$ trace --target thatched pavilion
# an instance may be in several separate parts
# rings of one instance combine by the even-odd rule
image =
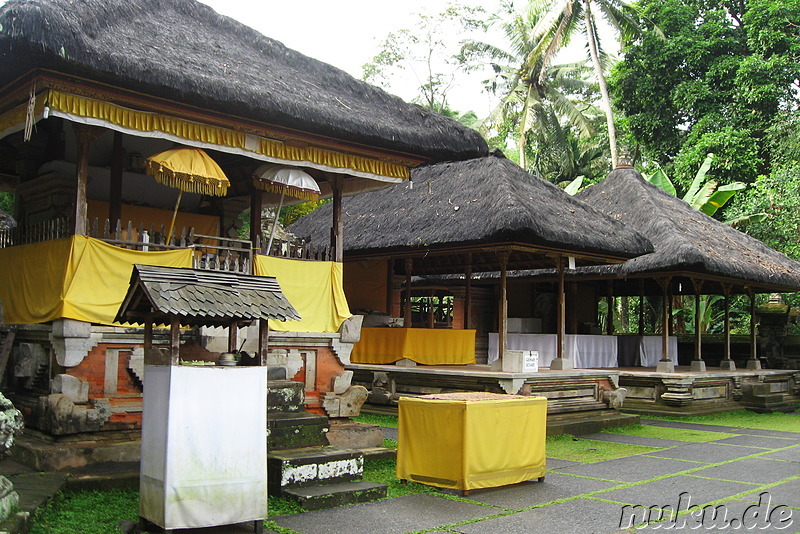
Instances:
[[[340,260],[344,231],[339,209],[344,196],[405,182],[412,168],[422,164],[485,155],[488,147],[477,132],[351,77],[343,71],[303,55],[194,0],[10,0],[0,7],[0,190],[17,193],[16,229],[0,232],[0,295],[7,323],[38,326],[15,331],[17,357],[26,360],[15,401],[31,405],[31,422],[41,421],[38,400],[52,394],[49,376],[72,375],[90,395],[74,398],[78,432],[127,430],[139,428],[142,389],[133,360],[142,350],[141,335],[113,325],[114,294],[129,276],[132,263],[178,267],[203,267],[253,273],[265,251],[260,250],[262,207],[277,205],[277,196],[257,188],[252,179],[255,169],[266,162],[305,171],[318,183],[323,198],[333,198],[328,237],[333,260]],[[166,231],[180,192],[145,175],[144,159],[176,145],[206,150],[231,182],[223,197],[204,192],[183,192],[173,240]],[[327,392],[348,353],[337,329],[347,314],[345,305],[335,317],[340,321],[319,336],[273,335],[273,346],[282,342],[285,349],[310,358],[308,398],[320,405],[318,390]],[[245,210],[250,209],[250,236],[239,236]],[[328,286],[335,285],[336,264],[325,273]],[[119,378],[104,384],[104,374]],[[84,284],[77,292],[76,277]]]
[[[345,283],[353,308],[364,307],[390,314],[400,312],[396,279],[405,278],[402,312],[405,327],[412,327],[412,276],[459,275],[463,289],[463,314],[451,324],[452,328],[474,328],[482,321],[473,307],[473,272],[498,272],[500,277],[495,328],[499,331],[501,348],[507,328],[508,303],[505,273],[519,269],[542,268],[555,264],[562,275],[568,266],[617,263],[652,250],[651,244],[634,230],[574,199],[552,184],[528,173],[496,151],[488,157],[425,166],[413,170],[411,183],[380,195],[368,194],[346,200],[343,217],[351,231],[345,246],[352,284]],[[324,239],[330,207],[325,206],[289,227],[297,236],[310,236],[312,241]],[[557,332],[563,337],[563,275],[560,279]],[[550,368],[571,368],[559,341],[557,359]],[[434,318],[430,313],[427,327],[433,328]]]

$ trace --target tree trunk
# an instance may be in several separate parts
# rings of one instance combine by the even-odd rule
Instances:
[[[601,93],[601,105],[606,116],[609,140],[609,145],[612,163],[612,170],[616,168],[618,159],[617,152],[616,134],[611,106],[610,98],[608,92],[607,84],[599,58],[597,43],[597,39],[596,30],[590,8],[590,0],[584,0],[584,19],[591,58]]]

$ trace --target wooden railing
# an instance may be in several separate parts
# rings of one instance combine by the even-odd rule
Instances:
[[[257,236],[255,246],[250,240],[195,234],[192,227],[176,229],[174,237],[167,242],[165,226],[145,228],[142,224],[135,227],[131,221],[124,227],[119,220],[113,226],[108,219],[102,220],[94,218],[88,226],[88,235],[122,248],[146,251],[192,248],[196,251],[193,264],[195,268],[246,273],[253,273],[253,254],[261,254],[287,258],[321,261],[332,261],[331,246],[313,247],[304,240],[273,240],[270,252],[266,250],[268,236]],[[19,226],[15,229],[0,230],[0,248],[64,238],[72,235],[74,226],[68,217],[29,225]]]

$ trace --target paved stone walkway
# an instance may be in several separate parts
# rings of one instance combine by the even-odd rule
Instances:
[[[461,498],[457,491],[441,490],[332,509],[270,518],[279,526],[299,534],[397,534],[422,532],[460,534],[573,534],[609,534],[659,531],[682,532],[721,532],[800,533],[800,434],[795,433],[656,421],[642,421],[647,424],[675,429],[668,440],[602,433],[581,437],[592,439],[660,447],[664,449],[630,457],[587,464],[548,458],[548,475],[543,483],[529,482],[498,488],[472,491],[468,498]],[[0,471],[13,480],[24,510],[33,510],[65,484],[63,475],[35,473],[7,461],[0,464]],[[177,531],[183,534],[236,534],[254,531],[252,523],[234,526]],[[722,433],[718,439],[703,444],[681,440],[681,432],[695,429]],[[5,526],[0,524],[0,532],[25,532],[28,525]],[[663,512],[666,521],[641,527],[648,516],[653,519]],[[669,518],[672,509],[680,511],[673,521]]]
[[[457,492],[443,490],[333,509],[271,518],[280,526],[301,534],[399,534],[419,531],[458,534],[572,534],[599,534],[629,532],[725,532],[800,533],[800,434],[795,433],[658,421],[642,421],[647,424],[674,428],[669,440],[601,433],[581,437],[664,448],[659,451],[618,459],[588,464],[548,459],[548,473],[544,483],[528,482],[506,487],[472,491],[468,498],[461,498]],[[681,431],[694,429],[732,434],[706,443],[681,441]],[[649,514],[654,519],[663,510],[667,519],[672,508],[681,511],[674,520],[639,528]]]

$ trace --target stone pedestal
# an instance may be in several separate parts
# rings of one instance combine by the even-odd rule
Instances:
[[[656,372],[661,373],[675,373],[675,363],[671,360],[659,360],[656,367]]]
[[[704,361],[695,359],[691,361],[690,368],[691,372],[706,372],[706,365]]]
[[[736,369],[736,365],[733,359],[724,359],[720,361],[720,366],[719,366],[721,370],[731,371],[735,371]]]

